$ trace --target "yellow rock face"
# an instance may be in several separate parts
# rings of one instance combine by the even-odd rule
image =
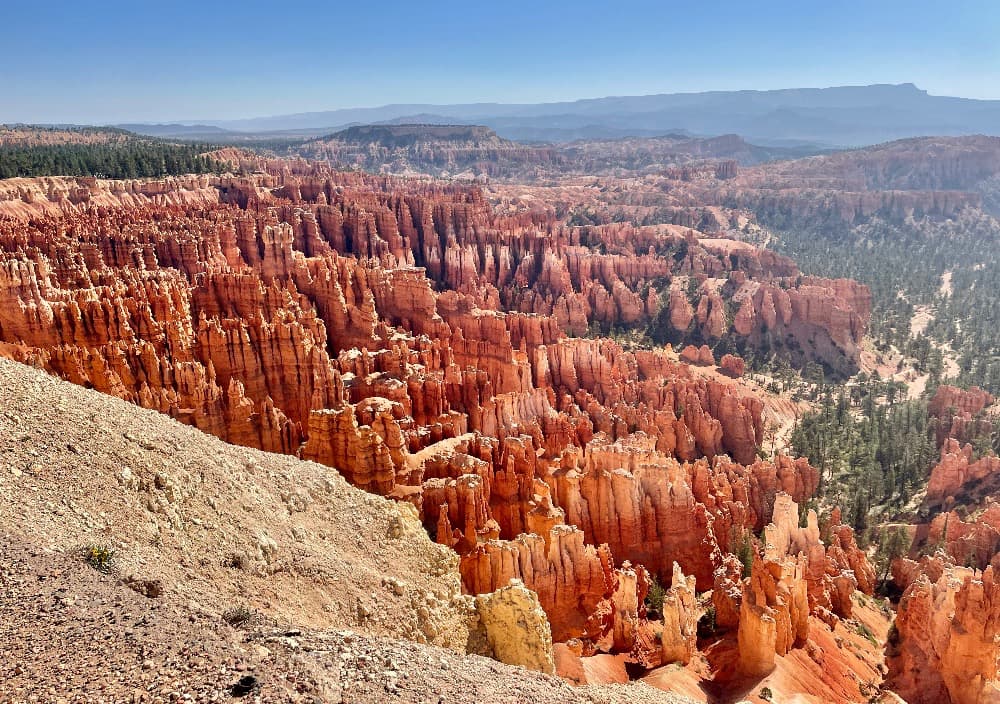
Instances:
[[[536,594],[526,588],[521,581],[514,579],[506,586],[494,592],[476,597],[476,606],[494,657],[502,662],[550,674],[555,674],[550,626]]]

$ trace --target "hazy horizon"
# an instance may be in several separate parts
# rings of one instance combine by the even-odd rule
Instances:
[[[959,0],[942,13],[939,3],[889,1],[874,7],[854,0],[828,8],[804,8],[785,0],[760,8],[729,1],[679,11],[669,3],[637,2],[610,11],[607,4],[591,2],[537,4],[518,0],[497,8],[448,1],[429,6],[390,2],[376,6],[284,6],[249,1],[236,8],[182,2],[155,8],[124,2],[104,3],[101,13],[78,3],[57,2],[44,16],[23,5],[5,9],[6,49],[14,65],[0,76],[0,122],[89,124],[199,122],[398,104],[545,103],[614,96],[913,83],[933,95],[1000,100],[1000,52],[993,39],[1000,31],[1000,9]]]
[[[421,103],[399,102],[364,105],[353,105],[263,114],[240,114],[234,117],[221,118],[210,116],[164,120],[131,120],[125,119],[100,122],[95,121],[83,122],[78,121],[6,120],[0,118],[0,124],[19,124],[49,126],[111,126],[130,123],[152,125],[162,124],[193,125],[221,122],[262,119],[278,116],[308,115],[351,110],[375,110],[397,106],[446,107],[457,105],[505,106],[562,104],[611,99],[619,99],[668,95],[693,95],[717,93],[763,93],[783,91],[813,91],[848,88],[868,88],[880,86],[910,86],[933,97],[942,97],[984,101],[999,100],[1000,98],[978,98],[970,96],[936,94],[911,81],[903,81],[896,83],[818,86],[807,85],[772,88],[752,88],[675,91],[638,94],[590,95],[562,100],[552,100],[535,102],[505,101],[460,101],[452,103]]]
[[[880,86],[914,86],[917,90],[925,92],[932,97],[944,97],[983,101],[1000,100],[1000,98],[979,98],[971,96],[936,94],[910,81],[901,81],[897,83],[886,83],[820,86],[805,85],[770,88],[743,88],[681,91],[663,91],[639,94],[589,95],[561,100],[550,100],[534,102],[516,101],[457,101],[453,103],[421,103],[395,102],[376,104],[352,105],[304,110],[282,113],[258,114],[248,114],[230,118],[218,118],[207,116],[199,118],[170,120],[163,123],[186,124],[194,125],[201,123],[248,120],[272,117],[279,115],[305,115],[350,110],[367,110],[409,105],[447,107],[453,105],[514,106],[559,104],[622,98],[649,97],[661,95],[694,95],[716,93],[733,93],[824,90],[843,88],[860,88]],[[123,120],[104,124],[126,124],[131,121]],[[133,121],[137,124],[149,123],[149,121]],[[97,125],[100,123],[80,123]]]

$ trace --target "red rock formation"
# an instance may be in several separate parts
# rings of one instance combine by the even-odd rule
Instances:
[[[927,502],[932,505],[939,505],[954,502],[956,496],[962,493],[971,491],[977,483],[1000,476],[1000,458],[993,456],[985,456],[973,462],[973,449],[971,445],[961,446],[959,442],[953,438],[947,438],[942,445],[940,461],[931,471],[927,489]]]
[[[565,641],[572,638],[599,639],[610,630],[612,619],[611,597],[616,585],[611,556],[605,545],[598,548],[584,544],[584,533],[572,526],[556,526],[547,536],[522,535],[512,541],[486,541],[462,557],[461,568],[464,584],[471,593],[484,593],[493,591],[513,578],[519,579],[537,593],[542,607],[549,615],[554,641]]]
[[[777,561],[761,558],[755,554],[750,576],[744,587],[740,610],[738,638],[739,644],[739,671],[745,675],[757,677],[767,675],[775,668],[775,655],[786,655],[793,647],[805,645],[809,632],[807,587],[805,577],[806,561],[804,556]]]
[[[685,577],[679,565],[674,562],[671,586],[664,596],[662,609],[663,615],[663,629],[661,635],[661,661],[665,663],[678,662],[686,665],[695,653],[697,644],[697,628],[702,612],[697,603],[695,591],[695,581],[693,577]]]
[[[928,413],[939,418],[944,417],[949,409],[953,409],[952,415],[959,414],[966,415],[970,417],[978,414],[995,401],[994,397],[976,386],[969,389],[962,389],[949,385],[943,384],[938,386],[932,399],[928,405]]]
[[[706,344],[698,348],[688,344],[680,353],[680,359],[686,363],[701,366],[715,366],[715,360],[710,348]]]
[[[1000,564],[993,564],[983,571],[943,565],[938,579],[933,582],[923,574],[907,588],[899,604],[896,621],[897,634],[890,642],[888,681],[891,687],[909,702],[916,704],[947,702],[954,704],[979,704],[1000,701],[1000,678],[997,673],[1000,660],[1000,585],[994,577]]]
[[[300,146],[299,153],[309,158],[327,161],[340,168],[351,168],[398,173],[414,170],[437,175],[456,175],[467,172],[471,176],[501,176],[528,172],[546,166],[559,166],[565,163],[565,158],[551,147],[525,145],[500,138],[490,129],[480,126],[448,125],[362,125],[352,127],[325,138],[311,140]]]
[[[780,263],[762,262],[759,250],[734,240],[702,239],[693,244],[684,239],[690,259],[700,252],[701,258],[693,262],[687,259],[681,261],[681,271],[705,272],[714,276],[729,275],[721,289],[703,283],[693,295],[697,305],[692,308],[687,295],[678,288],[672,288],[657,321],[666,331],[665,338],[674,342],[682,341],[693,333],[699,338],[715,342],[726,335],[745,339],[751,345],[785,353],[794,361],[819,360],[844,374],[856,369],[860,358],[860,344],[870,317],[871,295],[867,288],[849,280],[833,280],[798,276],[793,265],[791,275],[778,278],[769,273],[773,269],[783,270]],[[695,348],[682,350],[682,358],[689,363],[708,364],[707,354],[695,355]],[[733,269],[733,261],[744,267],[761,272],[761,278],[750,278],[745,269]],[[737,306],[735,316],[726,311],[729,305]]]
[[[718,163],[715,170],[715,177],[718,179],[724,179],[735,178],[738,173],[738,162],[734,160],[726,160]]]
[[[310,418],[308,430],[309,439],[303,449],[302,458],[326,464],[338,469],[351,483],[366,490],[386,495],[392,492],[395,486],[395,468],[389,447],[380,434],[370,425],[359,426],[353,406],[347,405],[340,409],[327,409],[314,411]]]
[[[840,524],[836,515],[830,528],[831,540],[827,547],[821,539],[818,519],[815,511],[808,511],[806,527],[799,527],[798,505],[787,494],[779,493],[775,499],[772,523],[765,528],[765,557],[777,561],[786,556],[804,555],[807,562],[805,578],[808,584],[809,612],[831,612],[843,618],[850,618],[852,614],[852,595],[857,588],[871,596],[875,587],[875,573],[865,554],[857,545],[851,528]]]
[[[720,554],[716,560],[719,564],[713,574],[712,605],[715,610],[716,626],[724,631],[738,627],[742,602],[742,588],[743,566],[739,559],[733,554]]]
[[[765,164],[739,171],[736,178],[697,191],[699,202],[724,202],[733,207],[746,207],[759,213],[780,214],[799,222],[837,218],[851,224],[878,214],[900,219],[916,214],[953,215],[963,208],[980,204],[981,196],[974,192],[976,184],[998,172],[998,143],[994,137],[971,136],[956,138],[931,138],[902,140],[861,150],[780,164]]]
[[[735,378],[739,378],[743,376],[745,372],[745,362],[741,357],[729,354],[725,354],[721,359],[720,364],[720,371],[728,376]]]
[[[799,527],[798,506],[788,494],[779,493],[774,500],[773,521],[765,527],[763,555],[753,552],[753,568],[739,595],[735,588],[739,583],[740,565],[731,560],[723,562],[716,571],[713,598],[718,624],[726,628],[738,627],[739,669],[743,674],[757,677],[767,675],[776,667],[776,656],[786,655],[792,648],[804,645],[809,635],[809,617],[814,614],[827,623],[836,623],[836,617],[850,618],[852,614],[852,594],[858,586],[871,595],[876,576],[865,555],[856,545],[849,527],[836,525],[831,529],[834,536],[830,546],[823,545],[815,511],[809,511],[806,527]]]
[[[964,520],[956,512],[943,512],[935,516],[928,527],[923,543],[937,548],[939,552],[944,552],[955,564],[984,569],[996,554],[1000,553],[1000,504],[990,503],[984,510],[976,514],[974,518]],[[908,585],[911,580],[899,584],[903,589]]]
[[[936,435],[939,446],[944,445],[949,438],[960,443],[970,442],[977,436],[990,433],[993,427],[990,419],[982,417],[983,411],[995,402],[995,398],[987,392],[975,387],[965,390],[947,385],[940,385],[928,405],[928,413],[936,419]]]
[[[613,553],[640,562],[665,582],[670,578],[674,561],[688,574],[694,575],[701,590],[711,588],[715,567],[712,556],[717,545],[727,549],[734,529],[753,529],[767,521],[776,490],[786,489],[801,497],[812,495],[818,479],[815,468],[780,457],[777,465],[761,462],[745,467],[719,457],[711,464],[704,460],[683,464],[654,450],[652,438],[634,438],[632,442],[601,446],[599,437],[588,446],[584,467],[554,473],[553,500],[565,510],[567,521],[582,528],[592,542],[609,544]]]
[[[0,218],[0,353],[170,415],[233,442],[305,457],[334,467],[356,485],[412,503],[438,541],[460,552],[463,584],[470,593],[491,592],[516,577],[537,593],[557,640],[581,638],[587,648],[622,651],[639,663],[690,656],[694,615],[690,591],[711,588],[721,567],[738,593],[740,574],[726,571],[733,537],[766,526],[779,491],[801,502],[815,492],[819,474],[804,460],[759,461],[764,402],[743,384],[698,375],[664,349],[631,351],[609,339],[567,338],[566,331],[641,323],[659,314],[657,285],[677,274],[706,278],[696,311],[672,303],[669,318],[728,336],[725,296],[707,278],[731,273],[733,285],[762,291],[749,336],[773,317],[845,353],[865,313],[865,292],[834,282],[771,282],[791,275],[788,261],[752,248],[701,240],[671,227],[562,227],[548,211],[494,208],[479,189],[327,171],[307,162],[262,162],[263,175],[126,184],[65,179],[1,188]],[[675,562],[687,576],[669,588],[678,607],[659,643],[643,617],[649,573],[671,583]],[[707,345],[696,352],[698,364],[715,365]],[[683,245],[683,257],[665,256]]]
[[[908,701],[918,704],[933,702],[971,703],[1000,702],[1000,684],[997,674],[1000,663],[1000,592],[993,578],[1000,565],[1000,510],[994,495],[1000,474],[1000,461],[989,455],[974,461],[972,444],[962,444],[990,430],[991,422],[982,415],[995,400],[980,388],[965,390],[945,385],[938,388],[928,410],[936,420],[936,431],[942,457],[930,474],[925,504],[936,513],[929,524],[913,526],[911,556],[924,551],[933,552],[918,559],[902,558],[893,561],[892,574],[896,586],[905,591],[897,609],[897,633],[890,639],[888,684]],[[941,507],[959,509],[940,512]]]
[[[694,318],[694,311],[686,295],[680,289],[672,289],[669,296],[668,311],[670,325],[676,330],[682,332],[687,330]]]

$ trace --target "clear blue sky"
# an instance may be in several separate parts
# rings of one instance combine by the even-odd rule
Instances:
[[[934,94],[1000,99],[1000,3],[993,0],[742,1],[574,2],[393,1],[233,2],[51,0],[47,3],[4,1],[0,16],[4,68],[0,70],[0,122],[104,122],[222,119],[407,102],[537,102],[606,96],[723,89],[802,87],[912,82]]]

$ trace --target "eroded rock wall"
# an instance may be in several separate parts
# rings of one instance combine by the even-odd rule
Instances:
[[[708,284],[687,321],[723,335],[752,337],[774,314],[815,327],[846,359],[867,315],[864,292],[833,282],[797,281],[793,264],[761,250],[703,243],[682,227],[564,227],[547,211],[494,208],[476,188],[331,172],[304,162],[261,162],[262,174],[126,184],[67,178],[6,185],[0,203],[0,353],[184,421],[230,442],[303,457],[331,465],[357,486],[410,503],[432,535],[461,554],[464,585],[472,593],[494,592],[515,577],[536,593],[557,639],[581,637],[596,649],[678,652],[689,648],[690,618],[678,618],[676,638],[658,645],[642,624],[650,575],[670,584],[675,562],[700,591],[711,587],[736,535],[764,528],[780,491],[801,502],[815,492],[819,474],[804,460],[758,460],[764,402],[737,379],[701,374],[664,348],[631,351],[613,340],[567,337],[597,325],[628,325],[650,320],[662,311],[654,282],[694,274],[726,278],[758,299],[734,328]],[[684,257],[663,256],[683,244]]]

